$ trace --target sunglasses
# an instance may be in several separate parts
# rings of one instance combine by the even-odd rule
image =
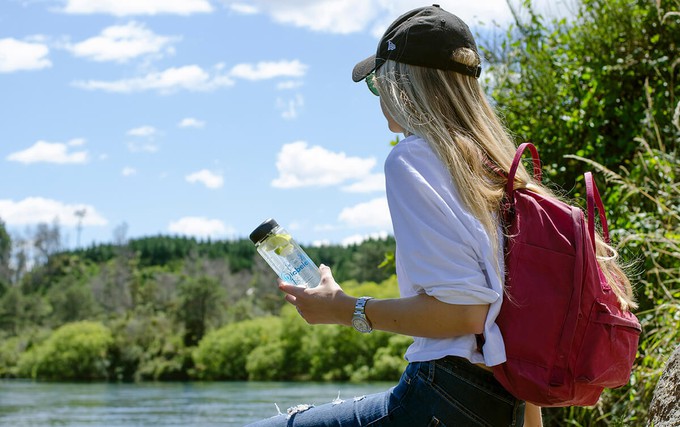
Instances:
[[[375,72],[371,72],[365,79],[367,85],[369,89],[374,95],[379,96],[380,96],[380,94],[376,86],[375,85]]]

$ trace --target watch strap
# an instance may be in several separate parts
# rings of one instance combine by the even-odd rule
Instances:
[[[353,326],[360,332],[367,333],[373,330],[371,323],[366,316],[365,312],[365,308],[368,301],[374,298],[372,297],[364,296],[357,299],[353,315]],[[354,320],[358,320],[360,326],[354,324]]]
[[[367,302],[374,297],[364,296],[359,298],[358,299],[355,305],[355,309],[354,312],[356,315],[365,316],[365,307]]]

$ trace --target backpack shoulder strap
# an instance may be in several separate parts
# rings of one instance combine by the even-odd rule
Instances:
[[[597,207],[601,224],[604,241],[608,244],[610,243],[608,228],[604,206],[602,201],[592,173],[587,171],[584,175],[585,179],[587,199],[588,231],[593,245],[593,249],[595,249],[595,220],[594,211]]]

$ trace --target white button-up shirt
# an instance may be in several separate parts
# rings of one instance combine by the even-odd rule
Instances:
[[[490,367],[504,362],[506,358],[502,336],[495,322],[502,301],[503,289],[502,244],[499,254],[495,254],[488,234],[480,222],[464,206],[446,167],[424,139],[413,135],[399,142],[392,150],[385,161],[385,171],[387,196],[396,242],[396,270],[401,296],[407,297],[422,293],[432,296],[443,302],[460,305],[490,304],[484,330],[485,342],[482,355],[477,349],[475,335],[468,335],[446,339],[438,339],[415,337],[405,356],[409,362],[433,360],[449,355],[464,357],[474,363],[483,363]]]

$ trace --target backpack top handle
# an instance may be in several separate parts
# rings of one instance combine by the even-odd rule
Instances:
[[[527,148],[530,150],[533,162],[533,176],[535,181],[540,182],[542,181],[542,175],[541,164],[537,149],[532,143],[528,142],[519,145],[514,157],[511,167],[508,173],[508,177],[506,187],[506,193],[510,202],[513,203],[514,183],[514,179],[521,160],[522,155]]]

